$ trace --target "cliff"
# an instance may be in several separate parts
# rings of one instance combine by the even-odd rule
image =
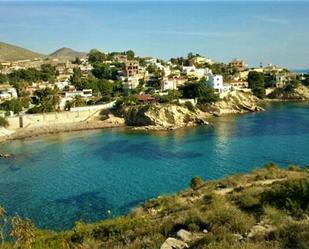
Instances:
[[[309,88],[303,85],[301,85],[294,89],[280,88],[278,88],[276,89],[267,96],[272,99],[287,100],[303,100],[301,101],[309,100]]]
[[[176,105],[170,104],[172,105],[153,105],[137,106],[127,107],[124,112],[125,123],[129,126],[136,126],[140,129],[175,129],[183,127],[193,126],[197,124],[207,124],[207,122],[197,116],[197,114],[187,109],[187,108]]]
[[[260,100],[256,97],[250,92],[236,91],[235,91],[228,93],[224,98],[203,108],[203,112],[208,112],[215,115],[230,114],[236,114],[250,112],[263,111],[264,109],[262,107],[258,106],[258,104]]]

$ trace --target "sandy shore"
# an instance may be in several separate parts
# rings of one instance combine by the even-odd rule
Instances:
[[[17,129],[15,133],[9,136],[2,138],[4,139],[0,142],[4,142],[10,140],[12,140],[23,139],[37,136],[41,136],[51,134],[55,134],[59,133],[77,131],[86,130],[103,129],[112,128],[125,127],[124,123],[117,122],[95,121],[88,121],[86,122],[80,122],[76,123],[64,124],[45,126],[33,128],[25,128]]]

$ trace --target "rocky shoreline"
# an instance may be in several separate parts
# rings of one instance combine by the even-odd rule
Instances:
[[[30,128],[18,129],[14,131],[2,128],[2,133],[0,137],[0,142],[11,140],[23,139],[32,137],[65,132],[98,129],[115,128],[126,127],[134,130],[161,131],[167,131],[176,129],[201,125],[209,125],[208,118],[229,114],[241,114],[251,112],[264,111],[264,109],[257,104],[261,101],[250,93],[239,91],[229,94],[221,100],[215,103],[208,105],[202,110],[195,108],[195,110],[189,110],[187,107],[174,104],[167,104],[145,105],[127,107],[122,114],[122,117],[117,117],[111,114],[104,120],[91,120],[83,122],[64,124],[52,125]]]

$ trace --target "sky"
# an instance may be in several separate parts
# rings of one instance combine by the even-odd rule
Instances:
[[[43,53],[48,54],[62,47],[69,47],[81,51],[88,51],[93,48],[105,51],[121,51],[132,49],[140,56],[152,56],[166,59],[177,56],[186,56],[189,52],[198,53],[219,61],[227,62],[235,58],[242,58],[251,66],[271,63],[291,69],[298,69],[309,68],[309,2],[281,1],[234,1],[230,0],[222,1],[154,1],[146,0],[132,1],[124,0],[96,1],[82,0],[77,2],[67,1],[6,1],[0,0],[0,41],[31,49]]]

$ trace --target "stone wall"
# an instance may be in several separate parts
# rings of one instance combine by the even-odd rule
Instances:
[[[109,104],[94,106],[90,106],[75,108],[71,108],[74,109],[70,111],[36,114],[26,114],[18,116],[10,117],[7,118],[9,125],[9,129],[30,128],[44,126],[73,123],[87,121],[99,117],[102,110],[110,109],[113,105],[113,103],[107,103]]]

